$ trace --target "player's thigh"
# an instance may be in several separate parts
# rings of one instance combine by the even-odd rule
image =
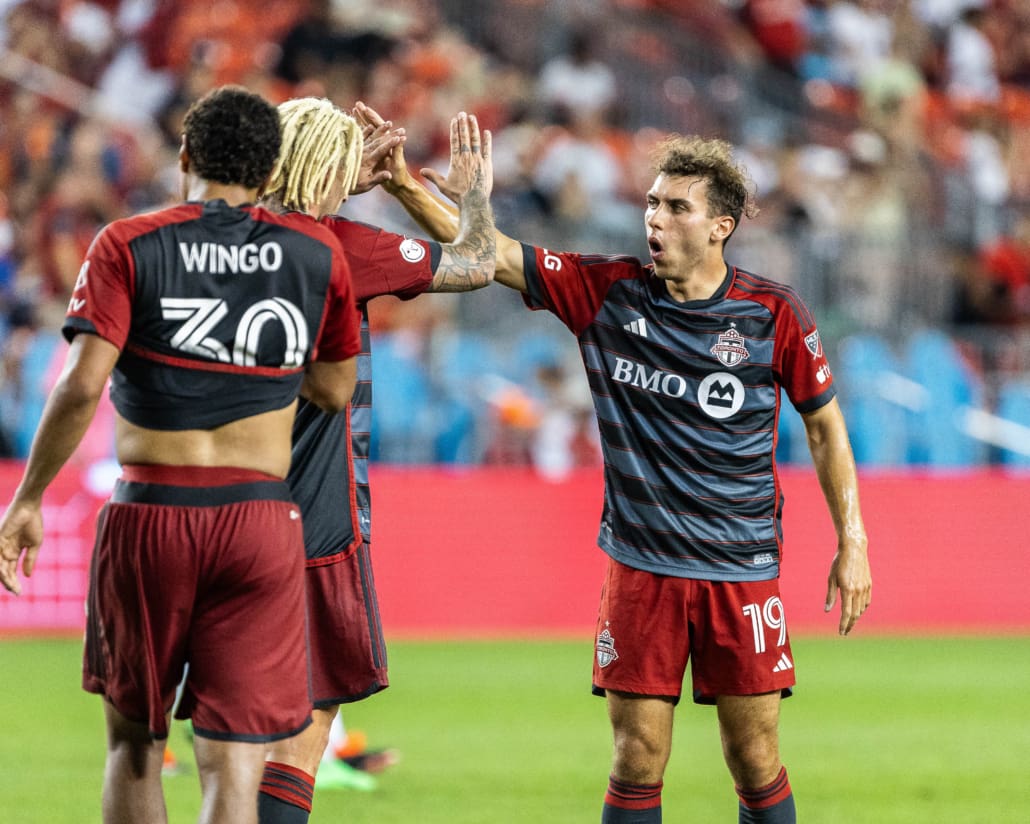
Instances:
[[[198,734],[211,733],[277,737],[296,731],[310,721],[310,704],[305,618],[304,563],[300,522],[289,516],[293,505],[279,501],[254,501],[237,505],[232,513],[223,513],[209,533],[212,549],[198,595],[188,656],[190,665],[183,704],[194,712],[194,724]]]
[[[615,752],[614,772],[620,779],[640,783],[656,783],[661,780],[671,749],[675,699],[668,697],[654,697],[637,695],[608,690],[606,694],[608,713],[612,728]]]

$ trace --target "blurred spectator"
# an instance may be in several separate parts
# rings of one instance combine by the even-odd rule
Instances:
[[[1000,100],[1000,84],[994,47],[984,31],[987,16],[982,3],[970,0],[961,12],[959,18],[949,29],[945,56],[947,93],[952,103],[963,109],[981,106],[995,106]]]
[[[602,463],[599,436],[588,387],[584,385],[585,381],[574,378],[556,361],[541,363],[537,371],[537,380],[544,393],[530,447],[532,463],[542,476],[551,480],[560,480],[575,469],[600,467]]]
[[[279,43],[280,55],[275,67],[275,74],[292,86],[315,83],[325,89],[346,88],[353,86],[357,97],[364,94],[364,77],[374,64],[390,55],[396,44],[393,38],[374,30],[347,30],[335,13],[332,0],[310,0],[304,13],[287,32]]]
[[[626,169],[616,148],[624,145],[625,134],[608,128],[600,111],[580,109],[569,112],[569,118],[548,129],[549,136],[533,171],[535,189],[546,199],[551,216],[570,227],[576,227],[577,240],[581,242],[587,237],[625,233],[627,227],[635,228],[640,218],[640,207],[624,200],[623,189],[627,179]]]
[[[889,54],[866,68],[859,83],[860,101],[860,113],[864,123],[886,138],[893,148],[911,156],[920,153],[926,135],[925,118],[927,102],[927,83],[921,68],[924,55],[930,47],[929,41],[912,18],[904,16],[901,29],[893,39]]]
[[[1030,323],[1030,207],[1025,207],[1018,214],[1011,231],[984,246],[980,252],[977,259],[980,282],[977,286],[978,309],[987,322],[1007,324]]]
[[[858,88],[865,73],[890,55],[894,33],[891,20],[884,10],[885,0],[857,0],[851,3],[844,0],[832,0],[828,8],[826,19],[827,31],[831,44],[831,58],[835,66],[834,75],[836,82],[851,88]]]
[[[802,58],[808,51],[808,14],[804,0],[747,0],[743,3],[742,19],[762,50],[767,60],[778,69],[794,74],[800,71]]]
[[[548,60],[541,68],[537,85],[537,94],[541,104],[569,112],[571,117],[589,119],[603,118],[616,99],[617,87],[614,73],[609,65],[597,56],[604,38],[600,30],[579,29],[570,33],[569,44],[566,51]]]

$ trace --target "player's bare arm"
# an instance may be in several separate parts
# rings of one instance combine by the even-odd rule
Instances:
[[[860,508],[856,467],[843,417],[837,400],[833,399],[828,405],[803,416],[810,451],[838,538],[837,548],[830,570],[825,608],[828,612],[833,606],[839,593],[841,612],[839,628],[840,635],[848,635],[870,603],[872,582],[867,550],[868,543]]]
[[[460,137],[452,122],[451,139],[451,163],[445,178],[431,169],[422,169],[420,173],[432,181],[450,200],[444,200],[435,196],[412,176],[404,159],[402,146],[398,146],[383,159],[384,168],[389,169],[390,177],[383,184],[384,188],[398,200],[412,218],[431,238],[445,244],[452,242],[459,233],[459,211],[452,202],[465,185],[461,180],[463,162]],[[527,289],[523,272],[522,247],[517,241],[495,230],[496,261],[494,279],[506,286],[522,291]],[[455,269],[444,268],[442,260],[430,291],[465,291],[487,285],[489,281],[478,278],[458,261]],[[366,127],[380,125],[386,122],[374,109],[359,101],[354,108],[354,116]]]
[[[108,379],[120,353],[117,347],[96,335],[80,334],[72,341],[63,371],[47,401],[30,453],[22,479],[8,508],[0,522],[0,581],[11,593],[20,594],[20,585],[17,578],[18,562],[24,552],[23,571],[26,576],[31,575],[43,537],[41,508],[43,492],[77,448],[92,420]]]
[[[356,357],[336,362],[313,361],[307,367],[300,394],[324,411],[334,414],[343,410],[350,401],[357,381]]]
[[[475,116],[462,112],[452,120],[450,130],[451,162],[447,180],[450,194],[459,208],[457,237],[452,242],[443,244],[441,259],[435,272],[431,291],[446,292],[468,291],[488,284],[493,280],[496,252],[495,229],[489,199],[493,181],[491,154],[491,136],[489,130],[481,134]]]

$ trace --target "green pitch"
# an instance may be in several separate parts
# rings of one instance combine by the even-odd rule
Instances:
[[[802,822],[864,824],[1025,824],[1030,818],[1030,638],[864,638],[802,638],[793,643],[801,688],[784,706],[782,747]],[[373,793],[340,790],[316,793],[312,824],[404,822],[415,824],[596,824],[606,782],[610,745],[603,701],[589,695],[590,643],[586,642],[399,642],[391,644],[391,689],[345,711],[349,726],[367,731],[371,744],[399,748],[403,761],[381,777]],[[80,646],[76,641],[0,640],[0,701],[5,729],[0,737],[0,818],[13,824],[77,824],[99,820],[99,797],[104,748],[99,700],[78,690]],[[714,711],[684,702],[678,710],[677,735],[663,793],[666,822],[736,822],[736,800],[721,760]],[[194,821],[199,795],[184,730],[177,724],[170,742],[189,772],[165,780],[171,821]]]

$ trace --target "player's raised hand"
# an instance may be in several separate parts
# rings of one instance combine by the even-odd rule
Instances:
[[[492,156],[492,136],[488,129],[481,134],[476,116],[462,112],[450,122],[450,164],[446,178],[431,168],[420,169],[421,174],[435,185],[444,196],[456,203],[469,191],[478,190],[489,196],[493,183]]]
[[[866,551],[842,546],[835,555],[831,564],[825,608],[826,613],[831,610],[839,593],[841,612],[838,634],[847,636],[871,602],[871,589],[872,585],[870,567]]]
[[[22,591],[17,575],[19,559],[22,561],[22,571],[26,577],[31,577],[42,540],[43,532],[41,511],[39,505],[20,504],[14,503],[5,513],[0,523],[0,583],[9,591],[18,596]]]
[[[407,135],[403,128],[395,128],[391,122],[383,120],[378,114],[359,101],[351,113],[362,127],[363,143],[362,159],[357,178],[350,194],[361,194],[391,180],[397,172],[398,166],[407,171],[404,165],[402,147]]]

